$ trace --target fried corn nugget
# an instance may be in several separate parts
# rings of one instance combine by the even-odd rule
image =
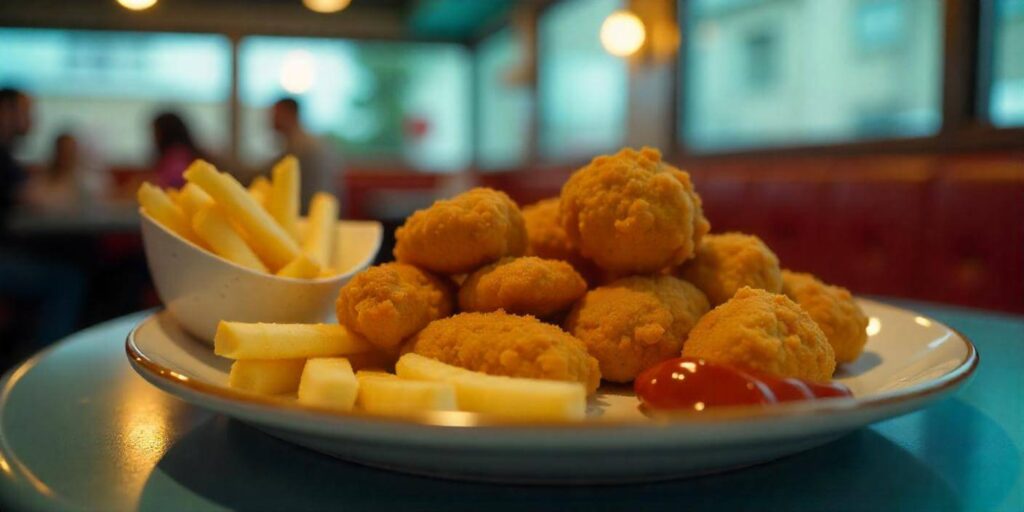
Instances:
[[[741,288],[745,286],[763,289],[772,293],[782,293],[782,279],[779,261],[775,254],[756,236],[738,233],[725,233],[706,235],[697,250],[696,257],[683,265],[679,270],[680,277],[694,284],[706,294],[712,305],[716,306],[728,300]]]
[[[396,351],[403,341],[420,330],[432,321],[450,315],[453,308],[453,293],[449,284],[445,281],[413,266],[399,263],[388,263],[370,268],[356,275],[341,289],[336,304],[336,312],[339,323],[359,334],[375,346],[386,351]]]
[[[826,284],[810,274],[782,270],[783,293],[797,303],[806,311],[824,333],[834,351],[837,363],[847,363],[855,361],[860,356],[867,341],[866,329],[868,322],[868,318],[856,303],[847,289]]]
[[[594,263],[580,254],[578,249],[569,239],[561,223],[559,216],[560,199],[556,197],[543,200],[533,204],[523,207],[522,212],[527,232],[528,244],[526,255],[569,262],[588,283],[595,284],[601,283],[605,274]]]
[[[786,296],[744,286],[729,300],[703,317],[693,329],[683,347],[683,356],[702,358],[757,372],[762,372],[782,377],[793,377],[818,382],[829,381],[835,369],[835,354],[825,335],[808,313]]]
[[[417,211],[397,230],[394,254],[398,261],[411,264],[441,274],[455,274],[466,273],[506,256],[519,256],[524,254],[526,247],[526,234],[523,218],[517,205],[504,193],[488,188],[475,188],[448,200],[439,200],[427,209]]]
[[[432,322],[410,340],[405,350],[461,367],[494,375],[567,381],[584,383],[589,394],[597,389],[601,376],[597,361],[587,353],[582,342],[556,326],[543,323],[533,317],[512,315],[501,311],[483,313],[464,313]]]
[[[672,276],[660,275],[648,277],[637,276],[620,279],[590,291],[574,307],[565,322],[566,330],[583,341],[591,355],[597,359],[604,379],[613,382],[630,382],[643,370],[664,360],[678,355],[688,334],[701,316],[708,312],[709,304],[703,293],[693,285]]]
[[[603,269],[619,275],[657,272],[666,267],[681,264],[693,255],[703,236],[711,229],[688,174],[662,161],[660,152],[650,147],[638,151],[626,148],[616,154],[596,157],[590,163],[574,173],[562,189],[560,207],[562,225],[570,241],[578,246],[582,255],[592,260]]]
[[[543,319],[565,310],[586,293],[587,284],[568,262],[534,257],[504,258],[469,275],[460,288],[458,297],[460,310],[484,312],[502,309],[509,313],[532,315]]]

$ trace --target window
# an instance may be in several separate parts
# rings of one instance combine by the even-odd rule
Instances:
[[[936,133],[941,124],[941,2],[930,0],[824,0],[804,3],[785,0],[695,0],[686,3],[688,17],[682,26],[687,50],[686,68],[682,70],[681,102],[684,106],[680,132],[685,144],[694,152],[710,152],[733,149],[842,142],[876,138],[926,136]]]
[[[279,155],[280,147],[270,126],[268,107],[283,96],[295,96],[302,106],[303,120],[310,131],[328,139],[347,162],[356,161],[364,165],[406,165],[421,169],[442,172],[456,171],[467,167],[471,159],[469,90],[471,81],[469,54],[459,45],[373,42],[321,39],[303,39],[272,37],[248,37],[242,41],[239,51],[241,118],[240,144],[242,160],[252,166],[266,166]]]
[[[747,72],[746,81],[751,91],[759,91],[768,88],[773,85],[778,74],[778,45],[776,36],[768,29],[755,31],[748,36],[746,42],[746,62]]]
[[[989,112],[993,124],[1000,126],[1024,126],[1024,0],[996,0],[993,49],[993,80],[991,86]]]
[[[898,50],[903,41],[903,35],[906,30],[906,2],[902,0],[860,0],[855,9],[855,35],[857,48],[864,52],[892,50]]]
[[[525,49],[513,29],[505,29],[482,41],[477,50],[476,78],[478,109],[478,142],[477,162],[482,169],[497,169],[514,167],[524,164],[530,156],[530,146],[532,125],[533,99],[529,84],[530,76]]]
[[[539,92],[541,104],[540,123],[540,149],[542,157],[555,161],[570,161],[617,149],[624,141],[627,109],[628,67],[626,61],[608,54],[602,47],[599,39],[600,27],[607,16],[623,6],[620,0],[573,0],[554,4],[546,10],[539,24]]]
[[[230,93],[230,44],[226,38],[214,35],[85,31],[40,29],[0,29],[0,84],[22,88],[35,98],[33,131],[20,147],[18,157],[28,161],[44,161],[49,159],[53,140],[60,132],[70,131],[101,160],[110,164],[140,166],[148,164],[152,156],[152,135],[148,126],[154,114],[166,108],[178,112],[189,125],[199,145],[214,154],[225,152],[229,138],[229,117],[226,104]]]

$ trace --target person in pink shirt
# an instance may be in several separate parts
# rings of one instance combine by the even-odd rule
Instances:
[[[181,187],[184,183],[183,172],[194,159],[201,158],[206,158],[205,154],[195,143],[187,126],[179,115],[171,112],[164,112],[155,117],[152,124],[157,159],[154,168],[156,176],[157,185],[163,187]]]

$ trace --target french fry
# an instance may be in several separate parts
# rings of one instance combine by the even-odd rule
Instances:
[[[380,236],[380,227],[374,222],[353,222],[346,222],[346,229],[338,230],[335,243],[334,260],[330,266],[338,273],[346,272],[360,265],[365,256],[356,251],[346,250],[347,247],[370,245],[376,244]]]
[[[302,249],[308,254],[322,267],[328,267],[331,262],[331,253],[333,249],[339,208],[337,200],[334,196],[328,193],[318,192],[313,197],[310,204],[306,237],[303,242]]]
[[[190,219],[194,219],[195,215],[202,209],[214,206],[214,200],[204,190],[195,184],[191,183],[187,183],[180,191],[178,203],[184,212]]]
[[[290,393],[297,390],[305,363],[305,359],[286,359],[282,360],[238,360],[232,364],[229,376],[229,386],[235,388],[262,394],[273,394]]]
[[[581,383],[495,376],[472,371],[446,364],[414,353],[409,353],[402,356],[396,364],[396,373],[403,379],[434,381],[451,383],[455,388],[457,405],[462,410],[529,420],[558,420],[583,419],[586,408],[586,389]]]
[[[275,272],[293,260],[299,253],[298,245],[273,219],[256,201],[237,180],[226,174],[218,172],[210,163],[197,159],[185,172],[185,179],[203,188],[217,203],[234,222],[241,226],[246,233],[254,251],[271,270]]]
[[[203,245],[194,232],[185,214],[171,199],[164,191],[148,182],[144,182],[137,191],[137,198],[144,212],[157,222],[178,235],[198,245]]]
[[[300,171],[298,159],[291,155],[287,155],[272,168],[272,184],[267,193],[268,200],[266,204],[269,213],[296,242],[300,241],[297,224],[299,216],[300,202]]]
[[[302,243],[306,239],[308,232],[308,225],[309,227],[308,217],[300,215],[296,227],[299,238],[300,248]]]
[[[357,403],[368,412],[383,414],[410,414],[424,411],[457,410],[455,388],[451,383],[434,381],[422,381],[401,379],[391,374],[371,374],[359,371],[356,375],[359,386]]]
[[[214,340],[214,350],[217,355],[233,359],[287,359],[343,356],[366,353],[373,350],[373,346],[361,338],[350,333],[345,327],[334,324],[291,324],[249,323],[220,321]]]
[[[179,200],[180,192],[178,188],[172,187],[168,187],[164,189],[166,194],[171,200],[175,204],[179,204]]]
[[[414,353],[407,353],[402,356],[395,365],[396,373],[400,378],[414,380],[447,381],[471,373],[477,373],[463,368],[451,365]]]
[[[303,279],[313,279],[321,276],[321,269],[319,265],[310,258],[310,256],[304,253],[300,253],[293,261],[279,270],[276,275],[283,277],[289,277]]]
[[[253,179],[248,188],[249,193],[259,204],[265,208],[267,207],[271,191],[271,185],[269,180],[263,176],[258,176]]]
[[[359,384],[348,361],[344,358],[314,358],[307,361],[301,376],[297,395],[299,403],[344,411],[352,410],[357,398]]]
[[[231,224],[219,206],[214,205],[200,210],[196,213],[192,223],[194,230],[198,235],[212,250],[216,254],[232,262],[247,268],[264,273],[268,272],[267,268]]]

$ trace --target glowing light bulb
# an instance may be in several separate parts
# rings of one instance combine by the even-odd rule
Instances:
[[[338,12],[346,8],[351,2],[351,0],[303,0],[303,4],[309,9],[315,12],[327,14]]]
[[[279,80],[281,86],[287,91],[293,94],[301,94],[307,92],[312,86],[315,81],[316,76],[315,63],[314,57],[308,52],[303,50],[295,50],[286,55],[280,71]]]
[[[157,3],[157,0],[117,0],[118,4],[130,10],[139,11],[147,9],[151,7]]]
[[[628,11],[620,10],[612,13],[602,24],[600,32],[600,38],[603,46],[610,54],[621,57],[626,57],[632,55],[641,48],[646,38],[646,31],[643,23],[638,16]]]

